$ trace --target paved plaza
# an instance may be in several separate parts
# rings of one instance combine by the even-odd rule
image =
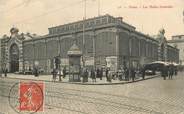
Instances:
[[[45,91],[44,112],[36,112],[39,114],[184,114],[184,88],[183,84],[184,80],[184,73],[179,73],[178,76],[174,76],[172,81],[168,79],[164,81],[162,77],[158,77],[147,80],[137,82],[133,83],[122,84],[110,85],[84,85],[65,83],[54,83],[49,81],[45,82]],[[13,109],[9,105],[8,96],[11,88],[15,83],[20,81],[20,79],[0,78],[0,108],[0,112],[4,114],[16,114]],[[24,112],[19,112],[22,114]]]

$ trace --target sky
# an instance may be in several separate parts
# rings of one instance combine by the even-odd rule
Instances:
[[[136,30],[150,35],[156,35],[161,28],[164,28],[166,32],[165,35],[167,39],[171,39],[171,36],[184,34],[184,13],[183,15],[184,7],[184,0],[86,0],[86,18],[97,17],[99,13],[97,12],[99,11],[101,15],[109,14],[116,17],[123,17],[123,21],[136,27]],[[35,33],[39,35],[43,35],[48,34],[48,28],[56,26],[65,24],[83,19],[84,15],[84,0],[0,0],[0,38],[5,34],[10,35],[9,31],[12,27],[16,27],[19,29],[20,33],[24,32],[25,33],[29,32],[31,33]]]

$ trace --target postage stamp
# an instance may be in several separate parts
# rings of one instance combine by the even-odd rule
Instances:
[[[32,114],[39,111],[43,111],[44,101],[44,83],[42,82],[22,82],[14,84],[11,89],[9,95],[9,101],[10,105],[13,109],[15,112],[23,114],[28,114],[26,113]]]
[[[43,99],[44,99],[43,95],[44,97],[43,92],[43,87],[44,87],[43,83],[27,82],[20,82],[19,93],[19,103],[20,101],[19,110],[22,111],[33,111],[37,112],[38,111],[43,111]]]

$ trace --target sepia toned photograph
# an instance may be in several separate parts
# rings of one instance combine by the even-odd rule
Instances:
[[[184,0],[0,0],[0,114],[184,114]]]

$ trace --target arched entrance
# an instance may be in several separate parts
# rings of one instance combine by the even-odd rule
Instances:
[[[13,72],[11,73],[19,71],[19,49],[17,45],[18,44],[12,44],[10,48],[10,72]]]

